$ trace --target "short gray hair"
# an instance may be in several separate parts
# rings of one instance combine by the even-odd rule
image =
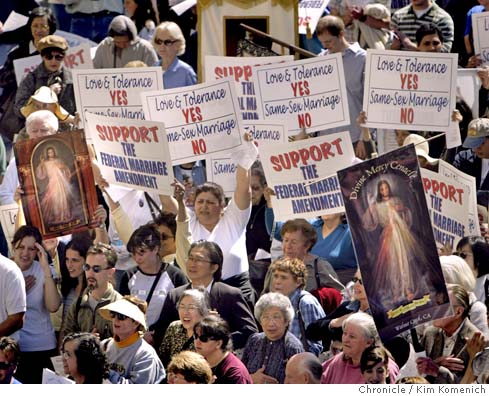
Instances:
[[[196,289],[188,289],[184,291],[177,304],[177,310],[184,297],[188,296],[192,298],[194,302],[198,309],[200,315],[203,317],[208,315],[210,308],[209,298],[207,291],[203,288],[200,287]]]
[[[36,121],[43,121],[47,122],[51,129],[52,129],[53,133],[57,133],[59,126],[58,118],[49,110],[39,110],[30,114],[26,119],[26,132],[29,133],[29,130],[32,123]]]
[[[447,256],[441,256],[439,257],[444,277],[447,284],[457,284],[463,287],[466,291],[471,292],[475,289],[476,284],[476,280],[474,275],[469,265],[463,258],[453,255]]]
[[[379,335],[374,321],[372,316],[367,314],[363,312],[356,312],[344,320],[342,327],[343,332],[347,324],[353,324],[361,328],[363,335],[366,340],[373,340],[372,345],[381,345]]]
[[[261,296],[257,302],[255,306],[254,312],[256,319],[260,322],[261,317],[265,311],[271,308],[278,308],[282,313],[288,325],[291,323],[294,317],[294,310],[290,301],[288,297],[282,294],[278,293],[271,292]]]

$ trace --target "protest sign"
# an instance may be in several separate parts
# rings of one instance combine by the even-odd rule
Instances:
[[[13,204],[0,206],[0,216],[1,226],[6,240],[8,245],[9,251],[13,254],[11,242],[15,233],[16,229],[16,223],[19,207],[16,203]]]
[[[150,67],[146,68],[128,68],[112,69],[72,70],[76,104],[78,112],[82,114],[88,112],[110,117],[137,120],[145,120],[142,108],[140,95],[142,91],[152,91],[164,89],[161,68],[157,67]],[[87,138],[91,137],[87,133]]]
[[[12,11],[9,15],[7,19],[3,24],[2,29],[2,33],[12,31],[26,25],[28,21],[29,18],[26,16],[18,13],[14,11]]]
[[[254,68],[261,65],[274,64],[293,60],[293,56],[287,56],[259,57],[240,57],[208,56],[205,57],[205,82],[213,81],[228,77],[234,81],[240,110],[242,115],[242,119],[250,121],[259,119],[257,108],[257,101],[255,85],[256,85]]]
[[[489,12],[483,12],[479,13],[472,13],[472,30],[473,36],[474,52],[476,55],[480,55],[480,57],[484,65],[489,64],[489,37],[488,33],[489,29]]]
[[[66,53],[63,63],[65,68],[72,69],[93,69],[93,64],[90,52],[90,46],[86,43],[85,43],[78,46],[69,48]],[[25,76],[36,68],[42,61],[40,54],[31,56],[14,60],[14,68],[17,85],[19,85],[21,81]]]
[[[164,121],[173,165],[185,163],[201,159],[210,154],[221,153],[237,148],[243,144],[243,129],[234,84],[231,79],[223,79],[202,84],[156,92],[141,92],[141,99],[146,119],[154,121]]]
[[[287,139],[288,134],[286,128],[284,124],[277,121],[252,121],[250,122],[244,121],[243,124],[244,131],[249,133],[254,141],[257,145],[264,144],[285,143],[289,140]]]
[[[90,226],[96,208],[98,204],[90,158],[83,131],[72,131],[74,132],[52,135],[41,138],[18,141],[14,147],[14,151],[20,184],[23,188],[22,205],[26,223],[37,227],[41,232],[44,238],[52,238],[85,230]]]
[[[450,309],[450,305],[434,239],[414,145],[408,145],[373,159],[339,171],[338,175],[357,260],[359,264],[370,308],[380,335],[383,339],[388,339],[428,321],[447,316]]]
[[[164,195],[170,195],[174,192],[170,185],[173,181],[173,173],[167,139],[164,128],[164,124],[152,121],[125,120],[86,113],[86,128],[90,131],[102,174],[109,184],[111,183]]]
[[[298,22],[299,34],[307,34],[307,28],[309,27],[311,33],[314,33],[319,19],[320,19],[323,14],[325,9],[329,2],[329,0],[301,0],[299,3],[299,15]]]
[[[51,370],[46,368],[43,369],[42,378],[42,384],[75,384],[75,381],[72,380],[63,376],[57,374]]]
[[[465,101],[472,111],[473,118],[479,118],[479,92],[481,85],[480,79],[477,74],[478,69],[457,69],[457,96]]]
[[[470,226],[469,221],[469,205],[470,191],[462,184],[439,173],[425,169],[421,169],[421,173],[424,188],[434,236],[438,249],[448,246],[450,251],[454,251],[459,240],[466,235],[474,235],[469,233]]]
[[[271,197],[276,221],[285,221],[289,219],[300,217],[310,218],[323,214],[331,214],[345,211],[335,171],[351,165],[354,158],[353,146],[348,132],[342,132],[286,144],[260,145],[259,151],[268,186],[274,190],[275,195]]]
[[[286,123],[290,135],[295,135],[305,129],[307,133],[350,124],[350,119],[345,84],[345,78],[341,54],[333,54],[299,61],[255,67],[256,83],[256,95],[259,100],[257,109],[260,119],[271,120],[279,120]]]
[[[465,192],[467,192],[469,196],[467,200],[468,202],[468,209],[467,218],[469,226],[467,233],[467,235],[480,235],[480,229],[478,226],[478,198],[477,194],[476,181],[475,177],[469,175],[461,171],[450,164],[442,160],[438,160],[438,173],[457,184],[461,185]]]
[[[457,54],[424,53],[416,52],[368,50],[367,54],[363,108],[367,115],[367,121],[365,125],[372,128],[386,128],[423,131],[434,131],[447,132],[452,123],[451,119],[456,101]]]

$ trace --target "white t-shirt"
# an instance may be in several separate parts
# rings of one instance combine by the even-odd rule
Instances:
[[[30,268],[22,272],[23,276],[33,275],[36,279],[35,285],[27,292],[27,308],[24,320],[24,325],[20,332],[20,337],[19,344],[20,350],[25,352],[42,351],[50,350],[56,348],[56,340],[54,330],[50,317],[50,313],[46,307],[44,300],[44,291],[45,275],[39,262],[34,261]],[[55,276],[53,269],[52,270],[53,276]]]
[[[0,323],[4,322],[9,317],[7,316],[26,311],[26,300],[25,283],[21,271],[15,262],[1,255],[0,256]],[[17,340],[19,339],[19,330],[9,336]]]
[[[245,236],[247,224],[251,214],[251,204],[244,210],[240,210],[232,199],[224,211],[223,215],[211,233],[197,220],[195,212],[189,210],[190,220],[189,224],[193,241],[204,240],[216,242],[222,250],[224,257],[222,272],[222,279],[224,280],[247,271],[249,267],[247,255]]]

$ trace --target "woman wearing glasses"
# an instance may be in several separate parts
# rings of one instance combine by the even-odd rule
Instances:
[[[194,326],[194,334],[196,351],[206,359],[210,366],[215,377],[214,384],[249,384],[253,383],[252,379],[246,367],[232,352],[231,334],[228,323],[218,316],[211,315],[204,318]]]
[[[255,307],[255,316],[263,329],[263,332],[251,335],[244,350],[242,360],[250,373],[254,384],[277,383],[284,383],[285,379],[285,369],[287,361],[294,355],[304,351],[301,341],[287,330],[288,329],[294,317],[294,310],[288,297],[282,294],[272,292],[264,295],[259,299]]]
[[[172,322],[166,331],[159,351],[159,355],[165,367],[169,364],[173,356],[182,351],[188,350],[195,351],[193,327],[205,316],[209,313],[209,308],[208,295],[205,289],[200,288],[185,290],[178,302],[177,307],[179,320]]]
[[[195,72],[192,67],[177,57],[184,54],[186,43],[185,38],[180,28],[176,23],[167,21],[162,23],[156,27],[153,39],[153,45],[161,59],[155,66],[161,66],[163,71],[163,78],[164,88],[167,89],[193,85],[197,83],[197,77]]]
[[[42,377],[43,367],[52,368],[51,357],[57,355],[55,334],[49,314],[57,311],[62,301],[57,289],[55,280],[56,274],[53,268],[48,264],[48,256],[42,245],[42,236],[37,228],[29,226],[21,226],[14,235],[12,243],[14,251],[14,260],[23,273],[26,285],[27,308],[25,314],[23,327],[19,332],[19,346],[21,351],[20,360],[17,372],[17,379],[23,383],[41,383]]]
[[[105,350],[110,369],[110,383],[158,384],[165,379],[165,370],[153,347],[143,339],[143,334],[146,329],[146,320],[145,316],[147,305],[145,301],[133,296],[127,296],[100,309],[100,313],[105,319],[112,320],[114,337],[102,342],[103,349]]]
[[[36,90],[43,86],[48,86],[57,95],[59,105],[63,107],[68,113],[73,115],[76,111],[76,107],[74,95],[72,75],[70,70],[64,67],[63,62],[68,45],[66,41],[63,37],[55,35],[48,35],[40,40],[37,46],[42,58],[42,62],[20,82],[15,99],[14,110],[17,116],[23,118],[21,110],[27,103]]]

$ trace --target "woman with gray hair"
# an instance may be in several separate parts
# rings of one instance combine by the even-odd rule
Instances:
[[[255,384],[272,383],[284,383],[285,379],[285,369],[288,359],[294,355],[304,351],[301,341],[287,330],[294,317],[294,310],[288,297],[282,294],[272,292],[263,295],[256,304],[254,313],[264,332],[252,334],[248,340],[243,353],[242,361],[248,369]]]
[[[204,317],[208,315],[209,311],[209,297],[207,291],[203,288],[197,289],[189,289],[184,291],[177,304],[179,319],[171,323],[167,329],[160,347],[159,352],[160,357],[165,367],[169,364],[173,356],[182,351],[188,350],[195,351],[193,328]]]
[[[379,337],[373,318],[367,314],[362,312],[358,312],[351,315],[343,321],[343,326],[342,345],[343,351],[325,362],[323,365],[323,374],[321,383],[332,384],[363,384],[365,381],[361,373],[360,364],[362,354],[367,347],[372,346],[380,346],[381,344]],[[399,370],[397,364],[390,358],[388,365],[389,371],[390,383],[394,383]]]

